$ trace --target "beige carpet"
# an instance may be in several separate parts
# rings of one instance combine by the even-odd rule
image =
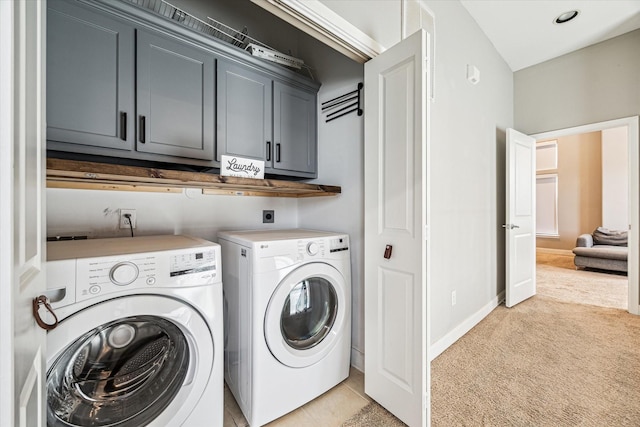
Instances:
[[[548,265],[539,270],[538,281],[543,284],[538,295],[510,309],[500,306],[432,363],[432,426],[640,426],[640,317],[630,315],[623,310],[583,304],[569,303],[548,296],[561,273],[546,268],[564,268]],[[343,425],[348,426],[403,426],[401,422],[375,403],[371,403]],[[571,299],[571,292],[557,292],[558,297]],[[601,306],[607,301],[597,301]]]
[[[500,306],[470,332],[432,362],[432,426],[471,425],[502,426],[636,426],[640,424],[640,319],[621,310],[561,302],[548,298],[536,296],[511,309]]]
[[[628,308],[628,281],[627,276],[619,273],[588,270],[576,270],[573,261],[573,256],[538,254],[537,259],[537,295],[549,297],[565,302],[594,305],[605,307],[617,308],[625,310]]]
[[[538,295],[554,298],[566,302],[581,304],[595,305],[603,307],[617,308],[627,310],[628,292],[628,281],[626,276],[594,271],[573,271],[546,265],[537,265],[537,291]]]

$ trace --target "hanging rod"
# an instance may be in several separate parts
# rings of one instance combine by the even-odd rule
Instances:
[[[324,102],[321,104],[323,112],[327,113],[325,122],[329,122],[352,112],[357,112],[359,117],[364,113],[361,107],[361,91],[363,88],[363,83],[358,83],[357,89],[344,94]]]

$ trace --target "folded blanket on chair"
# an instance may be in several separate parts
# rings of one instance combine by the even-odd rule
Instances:
[[[593,233],[593,240],[595,245],[627,246],[628,232],[626,231],[609,230],[609,229],[602,227],[598,227]]]

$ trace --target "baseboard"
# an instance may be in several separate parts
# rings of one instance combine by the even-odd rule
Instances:
[[[351,352],[351,366],[352,366],[362,372],[364,372],[364,355],[361,351],[357,349],[352,347]]]
[[[573,251],[565,249],[560,249],[546,248],[536,247],[536,252],[548,254],[564,255],[571,256],[573,255]]]
[[[429,352],[430,362],[446,350],[450,346],[463,336],[495,309],[503,301],[506,293],[503,290],[498,296],[494,298],[488,303],[475,313],[464,321],[450,332],[430,346]]]

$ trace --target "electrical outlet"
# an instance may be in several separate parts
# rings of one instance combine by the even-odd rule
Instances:
[[[129,219],[124,215],[128,214],[130,215],[131,225],[134,228],[136,228],[136,210],[134,209],[120,209],[120,229],[128,229],[130,228]]]
[[[275,219],[275,211],[273,210],[263,210],[263,223],[274,223]]]
[[[455,306],[457,301],[456,300],[456,292],[454,289],[451,294],[451,305],[454,306]]]

